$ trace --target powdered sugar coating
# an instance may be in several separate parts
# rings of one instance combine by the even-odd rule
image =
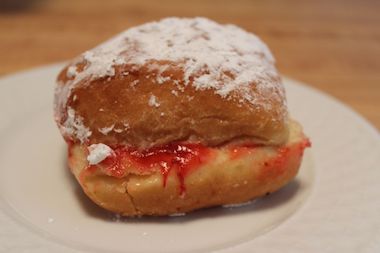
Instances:
[[[77,116],[74,110],[70,107],[68,107],[66,120],[65,121],[61,126],[60,124],[60,129],[63,135],[70,138],[74,136],[78,139],[83,143],[88,140],[88,137],[90,137],[92,133],[83,123],[83,118],[79,116]]]
[[[113,150],[108,146],[104,144],[100,143],[98,144],[93,144],[88,147],[89,155],[87,156],[87,160],[91,166],[99,163],[109,156],[113,154]]]
[[[84,70],[76,74],[69,82],[74,85],[85,79],[94,79],[115,75],[115,67],[126,63],[140,66],[146,64],[153,60],[160,61],[169,61],[184,69],[184,85],[191,85],[200,90],[212,89],[222,97],[229,99],[234,91],[242,102],[248,101],[254,105],[260,103],[263,107],[270,106],[270,102],[262,98],[269,97],[279,101],[283,101],[284,92],[277,73],[274,63],[274,59],[266,45],[256,36],[234,25],[221,25],[205,18],[167,18],[157,22],[148,23],[127,30],[97,47],[84,53],[73,65],[84,60],[86,64]],[[168,67],[152,63],[149,68],[158,70],[157,83],[161,84],[171,79],[160,74]],[[258,94],[251,92],[250,85],[255,85]]]
[[[67,76],[68,78],[72,78],[76,76],[77,74],[77,70],[76,66],[70,66],[69,68],[68,66],[67,72]]]
[[[160,105],[160,103],[158,101],[156,96],[152,95],[151,95],[149,99],[148,104],[153,107],[159,107]]]
[[[106,135],[113,130],[115,125],[114,124],[108,127],[99,128],[98,131],[102,133],[104,135]]]
[[[234,99],[240,107],[245,103],[252,105],[248,108],[253,110],[257,109],[267,111],[272,110],[275,103],[276,117],[272,120],[283,121],[287,115],[285,95],[280,78],[274,65],[274,59],[266,45],[256,36],[233,25],[221,25],[213,21],[203,18],[167,18],[160,21],[148,23],[127,30],[95,48],[84,53],[70,64],[66,71],[66,83],[57,86],[56,108],[60,108],[57,114],[67,111],[67,103],[74,88],[78,86],[92,85],[92,80],[97,80],[105,77],[107,81],[116,74],[118,67],[126,64],[129,66],[126,71],[118,74],[126,76],[130,74],[128,69],[144,67],[153,72],[145,78],[155,78],[157,85],[164,85],[168,81],[177,87],[170,92],[175,96],[181,96],[187,86],[191,86],[197,90],[212,90],[219,96],[228,100]],[[175,79],[165,70],[177,68],[184,74],[179,78]],[[151,94],[147,102],[151,107],[159,108],[160,102]],[[139,79],[125,84],[134,87],[140,85]],[[106,135],[114,129],[102,128],[99,131]],[[122,132],[121,128],[114,132]]]

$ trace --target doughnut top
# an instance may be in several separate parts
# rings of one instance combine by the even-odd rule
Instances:
[[[280,144],[287,140],[287,112],[285,95],[281,80],[274,65],[274,60],[267,46],[256,36],[233,25],[221,25],[204,18],[167,18],[157,22],[152,22],[129,29],[104,43],[82,54],[65,67],[58,77],[55,99],[55,112],[56,120],[64,137],[76,141],[94,143],[123,144],[144,148],[176,141],[190,141],[201,142],[208,145],[216,145],[237,139],[252,140],[263,143]]]

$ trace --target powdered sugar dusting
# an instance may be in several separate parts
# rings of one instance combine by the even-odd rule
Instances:
[[[158,75],[156,78],[158,84],[162,84],[170,80],[172,79],[168,76],[165,77],[161,75]]]
[[[125,129],[116,128],[112,130],[117,133],[122,133],[124,130]]]
[[[153,107],[159,107],[160,105],[160,103],[158,101],[156,96],[152,95],[151,95],[149,99],[148,104]]]
[[[67,113],[67,117],[65,121],[60,127],[62,134],[69,137],[74,136],[78,139],[83,143],[88,140],[88,137],[90,137],[92,133],[83,123],[83,118],[79,116],[77,116],[74,110],[70,107],[68,107]]]
[[[178,92],[176,90],[172,90],[171,92],[174,96],[178,96]]]
[[[68,78],[72,78],[76,76],[77,74],[77,70],[76,66],[70,66],[69,68],[68,66],[67,72],[67,76]]]
[[[160,21],[149,23],[129,29],[95,48],[84,53],[73,62],[66,70],[67,78],[64,84],[58,84],[56,90],[56,106],[58,113],[65,113],[68,100],[74,88],[79,85],[91,85],[91,81],[101,78],[111,79],[117,72],[117,67],[126,64],[132,69],[121,70],[121,75],[128,76],[133,69],[137,70],[143,66],[152,72],[145,78],[155,78],[158,85],[166,85],[167,81],[176,85],[172,92],[173,96],[180,96],[187,86],[191,85],[197,90],[212,90],[221,97],[229,100],[234,99],[240,106],[248,102],[253,109],[271,110],[274,101],[284,106],[277,106],[279,116],[286,117],[286,103],[284,91],[278,74],[274,64],[274,59],[266,45],[257,37],[234,25],[221,25],[205,18],[167,18]],[[82,125],[81,119],[68,118],[61,128],[68,134],[72,134],[83,142],[91,135],[91,131]],[[169,68],[179,68],[184,75],[175,78],[164,72]],[[151,95],[147,103],[153,107],[159,107],[160,103],[155,96]],[[125,84],[135,87],[141,84],[137,80]],[[104,135],[113,130],[108,128],[99,129]]]
[[[100,143],[98,144],[93,144],[88,147],[89,155],[87,156],[87,160],[91,166],[99,163],[105,159],[106,158],[114,153],[112,149],[108,146],[104,144]]]
[[[96,50],[92,51],[88,51],[83,54],[84,60],[88,63],[85,70],[76,76],[75,81],[77,82],[84,78],[89,77],[97,78],[109,76],[113,76],[115,74],[115,70],[113,66],[117,64],[117,62],[122,62],[122,58],[121,60],[120,57],[116,57],[120,54],[120,51],[116,51],[112,50],[118,48],[118,45],[113,46],[105,44],[102,49],[103,49],[101,53],[98,54]]]
[[[106,135],[113,130],[115,125],[114,124],[108,127],[99,128],[98,131],[104,135]]]
[[[205,18],[167,18],[157,22],[152,22],[129,29],[97,47],[84,53],[81,58],[85,61],[84,71],[77,73],[71,82],[75,84],[84,79],[93,79],[115,75],[115,67],[126,63],[137,66],[148,65],[150,69],[158,69],[157,83],[163,83],[171,78],[161,76],[166,66],[151,63],[152,60],[159,61],[170,61],[170,63],[182,68],[184,72],[184,80],[176,86],[191,85],[199,90],[212,89],[223,98],[230,99],[233,94],[239,97],[238,101],[247,101],[254,105],[270,108],[271,104],[268,99],[272,99],[285,102],[283,89],[274,66],[274,59],[266,45],[256,36],[233,25],[221,25]],[[257,94],[250,88],[254,84]],[[178,90],[183,90],[183,87],[178,87]]]
[[[123,124],[125,128],[124,129],[124,130],[128,130],[130,127],[129,123],[128,122],[124,122]]]

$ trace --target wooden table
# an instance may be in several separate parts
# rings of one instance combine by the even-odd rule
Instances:
[[[309,1],[299,0],[284,1],[267,0],[263,1],[233,0],[210,1],[202,0],[187,1],[169,0],[152,1],[144,0],[77,0],[1,0],[0,5],[0,75],[8,74],[31,67],[67,60],[128,27],[167,16],[205,16],[222,23],[233,23],[257,34],[269,45],[277,59],[278,67],[283,74],[305,82],[336,97],[352,107],[380,129],[380,1],[372,0],[355,1],[347,0],[336,1],[328,0]]]

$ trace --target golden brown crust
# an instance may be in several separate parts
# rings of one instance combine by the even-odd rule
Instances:
[[[208,162],[192,172],[185,179],[186,192],[183,196],[179,192],[180,181],[173,170],[168,176],[166,186],[163,187],[163,178],[160,172],[153,172],[148,175],[130,174],[123,178],[116,178],[92,171],[86,170],[88,164],[86,160],[86,147],[78,144],[72,145],[69,164],[72,171],[87,195],[96,203],[106,209],[126,216],[147,215],[167,215],[180,212],[186,212],[204,207],[245,202],[277,190],[289,182],[297,173],[307,141],[300,126],[293,121],[290,126],[290,137],[286,144],[280,147],[261,146],[235,157],[231,155],[227,148],[215,148],[216,156]]]
[[[65,111],[69,108],[73,108],[78,116],[83,118],[83,123],[92,133],[89,139],[89,143],[104,143],[108,145],[125,144],[142,148],[160,145],[174,141],[190,140],[213,146],[221,144],[234,139],[244,139],[267,144],[280,144],[286,141],[288,132],[284,101],[271,98],[260,98],[271,104],[271,108],[263,108],[259,103],[255,105],[239,102],[239,97],[232,97],[232,99],[225,99],[218,95],[212,90],[196,90],[193,86],[184,84],[182,71],[174,65],[169,66],[163,74],[163,77],[170,76],[170,80],[160,84],[156,80],[157,70],[150,70],[147,66],[139,67],[127,65],[117,67],[115,76],[111,77],[92,80],[85,85],[78,85],[72,91],[64,108],[57,108],[56,110]],[[59,75],[60,85],[67,85],[67,67]],[[63,125],[67,118],[67,114],[56,112],[58,123]],[[156,104],[148,102],[154,96]],[[255,87],[253,84],[250,88],[254,94]],[[178,90],[178,84],[182,86],[183,90]]]
[[[284,90],[272,56],[265,44],[255,36],[235,26],[229,25],[221,25],[203,18],[185,19],[170,18],[148,24],[129,29],[95,48],[84,53],[75,59],[59,74],[55,100],[55,117],[64,137],[75,142],[95,144],[102,143],[109,145],[128,145],[142,149],[177,141],[200,142],[208,146],[216,146],[233,140],[246,141],[271,145],[280,145],[286,142],[288,134],[287,110]]]

